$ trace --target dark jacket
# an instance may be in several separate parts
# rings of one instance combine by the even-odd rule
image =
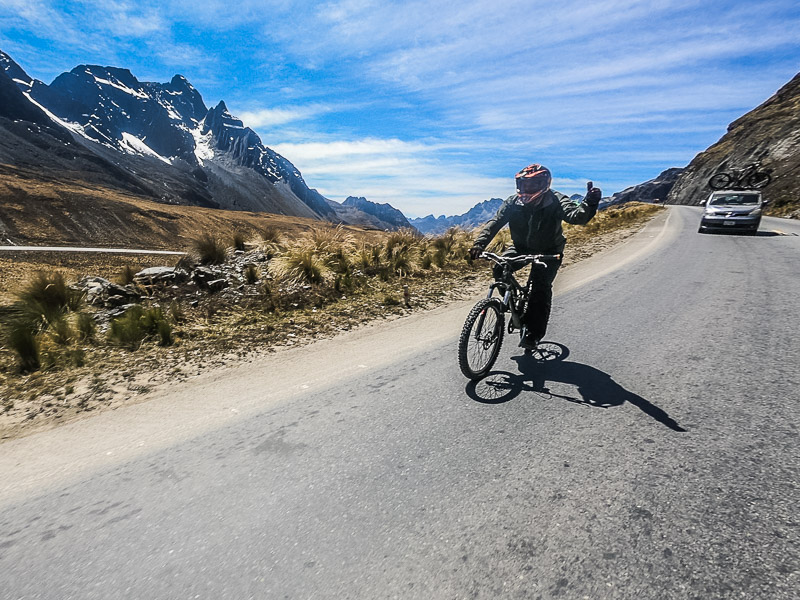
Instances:
[[[542,201],[535,206],[522,204],[516,194],[505,200],[494,217],[483,227],[474,245],[484,249],[504,225],[508,224],[514,247],[519,254],[558,254],[563,252],[566,242],[561,225],[562,221],[572,224],[585,225],[593,218],[597,211],[597,204],[588,202],[573,203],[568,196],[549,189]]]

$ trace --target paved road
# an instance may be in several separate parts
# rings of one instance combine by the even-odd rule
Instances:
[[[798,316],[800,236],[767,234],[757,237],[697,235],[698,209],[675,207],[661,237],[648,229],[659,251],[638,255],[613,272],[596,262],[598,277],[580,286],[565,273],[548,337],[562,347],[562,360],[536,364],[507,343],[491,378],[476,386],[466,385],[454,361],[457,330],[439,339],[414,319],[387,325],[398,347],[383,332],[367,333],[385,345],[364,356],[348,340],[322,343],[328,362],[313,347],[286,355],[293,359],[271,373],[246,366],[138,406],[1,446],[0,464],[0,598],[699,598],[795,599],[800,588],[798,549],[798,417],[800,346]],[[170,435],[136,439],[143,422],[154,415]],[[798,224],[764,219],[764,228],[800,234]],[[306,366],[307,377],[283,388],[271,378],[277,371],[298,379]],[[642,237],[614,256],[633,253]],[[451,312],[439,311],[440,321],[453,320]],[[418,348],[404,341],[419,335]],[[74,448],[86,446],[84,462]]]
[[[120,248],[104,248],[82,247],[41,246],[0,246],[0,252],[65,252],[90,253],[138,254],[159,255],[185,255],[185,252]]]

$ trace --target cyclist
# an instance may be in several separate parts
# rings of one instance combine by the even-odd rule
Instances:
[[[562,254],[566,243],[562,228],[562,221],[572,224],[585,225],[593,218],[602,195],[601,190],[593,186],[592,182],[587,182],[587,194],[581,203],[573,203],[568,196],[550,189],[552,178],[550,171],[539,164],[531,164],[516,174],[516,193],[505,200],[494,217],[484,226],[470,251],[470,258],[476,259],[503,226],[508,223],[513,244],[503,253],[504,257],[528,254]],[[527,349],[535,349],[545,334],[552,304],[552,284],[561,264],[559,261],[548,261],[547,267],[539,267],[537,276],[533,279],[523,324],[520,346]],[[494,272],[495,280],[502,276],[502,268],[495,264]]]

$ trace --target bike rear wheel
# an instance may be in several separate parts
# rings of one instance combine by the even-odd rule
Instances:
[[[743,186],[748,189],[760,189],[766,187],[771,181],[771,177],[769,173],[762,171],[755,171],[746,178]]]
[[[502,342],[505,329],[503,306],[497,298],[487,298],[478,302],[472,309],[466,319],[459,339],[458,352],[459,365],[462,372],[466,377],[472,380],[481,379],[489,373],[497,358]]]
[[[709,185],[712,189],[717,190],[726,189],[730,188],[733,181],[732,175],[722,172],[724,173],[718,173],[712,176],[709,180]]]

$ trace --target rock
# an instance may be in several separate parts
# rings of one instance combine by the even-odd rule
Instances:
[[[210,293],[216,292],[224,289],[229,286],[228,280],[224,278],[220,278],[207,282],[206,286]]]
[[[191,276],[192,280],[201,288],[207,288],[209,283],[210,282],[224,277],[224,272],[220,270],[209,268],[211,267],[197,267],[193,272]]]
[[[91,305],[102,304],[105,291],[111,282],[103,278],[94,276],[86,276],[76,283],[70,286],[73,290],[85,292],[86,296],[86,302]]]
[[[167,284],[180,283],[187,280],[189,275],[186,271],[180,268],[176,267],[159,266],[145,269],[135,274],[134,279],[135,282],[145,286],[152,286],[158,284]]]
[[[131,286],[122,286],[111,282],[103,278],[94,276],[87,276],[82,279],[71,287],[74,289],[86,292],[86,302],[92,305],[117,306],[127,303],[138,301],[140,297],[139,293]]]

